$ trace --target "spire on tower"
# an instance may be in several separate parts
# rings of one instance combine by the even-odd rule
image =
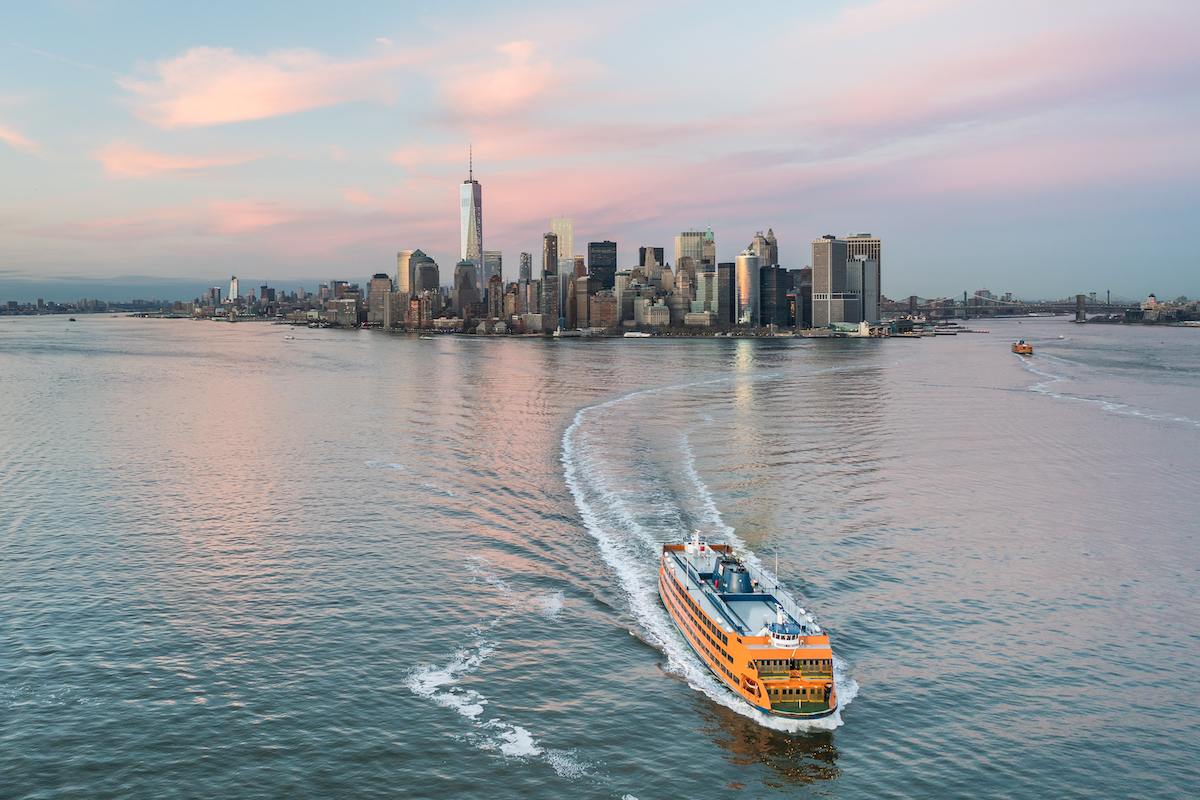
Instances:
[[[469,147],[469,181],[473,182],[473,143]]]

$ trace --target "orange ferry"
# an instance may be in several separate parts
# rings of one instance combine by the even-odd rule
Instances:
[[[670,615],[705,665],[732,691],[765,713],[787,718],[807,719],[828,716],[837,709],[830,639],[795,600],[756,568],[736,557],[729,545],[709,545],[697,536],[688,543],[663,545],[659,577],[660,594]]]
[[[1020,341],[1012,345],[1012,352],[1021,355],[1032,355],[1033,349],[1031,344],[1027,344],[1024,340],[1020,340]]]

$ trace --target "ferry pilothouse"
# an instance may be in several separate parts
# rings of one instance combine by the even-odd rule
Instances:
[[[736,556],[729,545],[709,545],[696,534],[689,542],[663,545],[659,576],[660,593],[668,611],[703,663],[731,690],[765,713],[788,718],[808,719],[828,716],[836,710],[837,701],[833,675],[833,659],[829,638],[797,602],[759,570]]]

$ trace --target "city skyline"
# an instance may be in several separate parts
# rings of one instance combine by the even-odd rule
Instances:
[[[399,249],[420,247],[448,271],[462,257],[453,226],[454,192],[472,148],[489,198],[487,247],[511,255],[534,251],[549,217],[570,216],[577,242],[615,240],[625,269],[642,245],[670,247],[680,231],[714,229],[718,262],[733,262],[754,231],[773,227],[784,267],[803,267],[813,237],[866,230],[890,242],[882,294],[940,296],[983,287],[1032,298],[1110,291],[1122,297],[1196,295],[1200,243],[1174,235],[1196,217],[1200,160],[1194,145],[1197,54],[1189,44],[1200,10],[1179,1],[1042,8],[1031,3],[888,1],[775,9],[763,46],[683,69],[688,35],[716,26],[735,29],[749,18],[716,5],[684,18],[667,7],[576,7],[550,21],[538,6],[462,7],[428,13],[363,2],[357,15],[318,9],[282,26],[265,5],[239,4],[246,23],[230,32],[219,4],[201,9],[136,8],[106,4],[14,9],[0,96],[0,293],[34,283],[137,283],[136,275],[204,286],[235,273],[281,285],[387,272]],[[1171,259],[1149,259],[1141,241],[1168,237],[1179,244]],[[857,53],[854,64],[829,69],[830,41]],[[706,102],[684,102],[690,85]]]

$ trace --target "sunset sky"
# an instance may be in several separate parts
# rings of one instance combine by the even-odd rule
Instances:
[[[1110,290],[1119,297],[1200,295],[1200,7],[1192,0],[878,0],[874,2],[584,3],[222,2],[182,4],[123,0],[57,0],[6,7],[0,53],[0,299],[29,300],[28,291],[84,296],[78,285],[226,285],[230,275],[291,290],[336,278],[362,282],[376,272],[394,273],[396,250],[420,248],[437,258],[446,282],[458,255],[458,185],[466,176],[469,145],[483,187],[484,247],[504,251],[506,279],[515,279],[518,252],[537,252],[552,215],[574,217],[577,253],[591,240],[615,239],[622,268],[636,262],[638,245],[672,247],[680,230],[714,228],[719,260],[732,260],[759,230],[774,229],[784,267],[806,266],[813,237],[862,231],[883,237],[882,288],[888,297],[957,295],[983,288],[1031,299]]]

